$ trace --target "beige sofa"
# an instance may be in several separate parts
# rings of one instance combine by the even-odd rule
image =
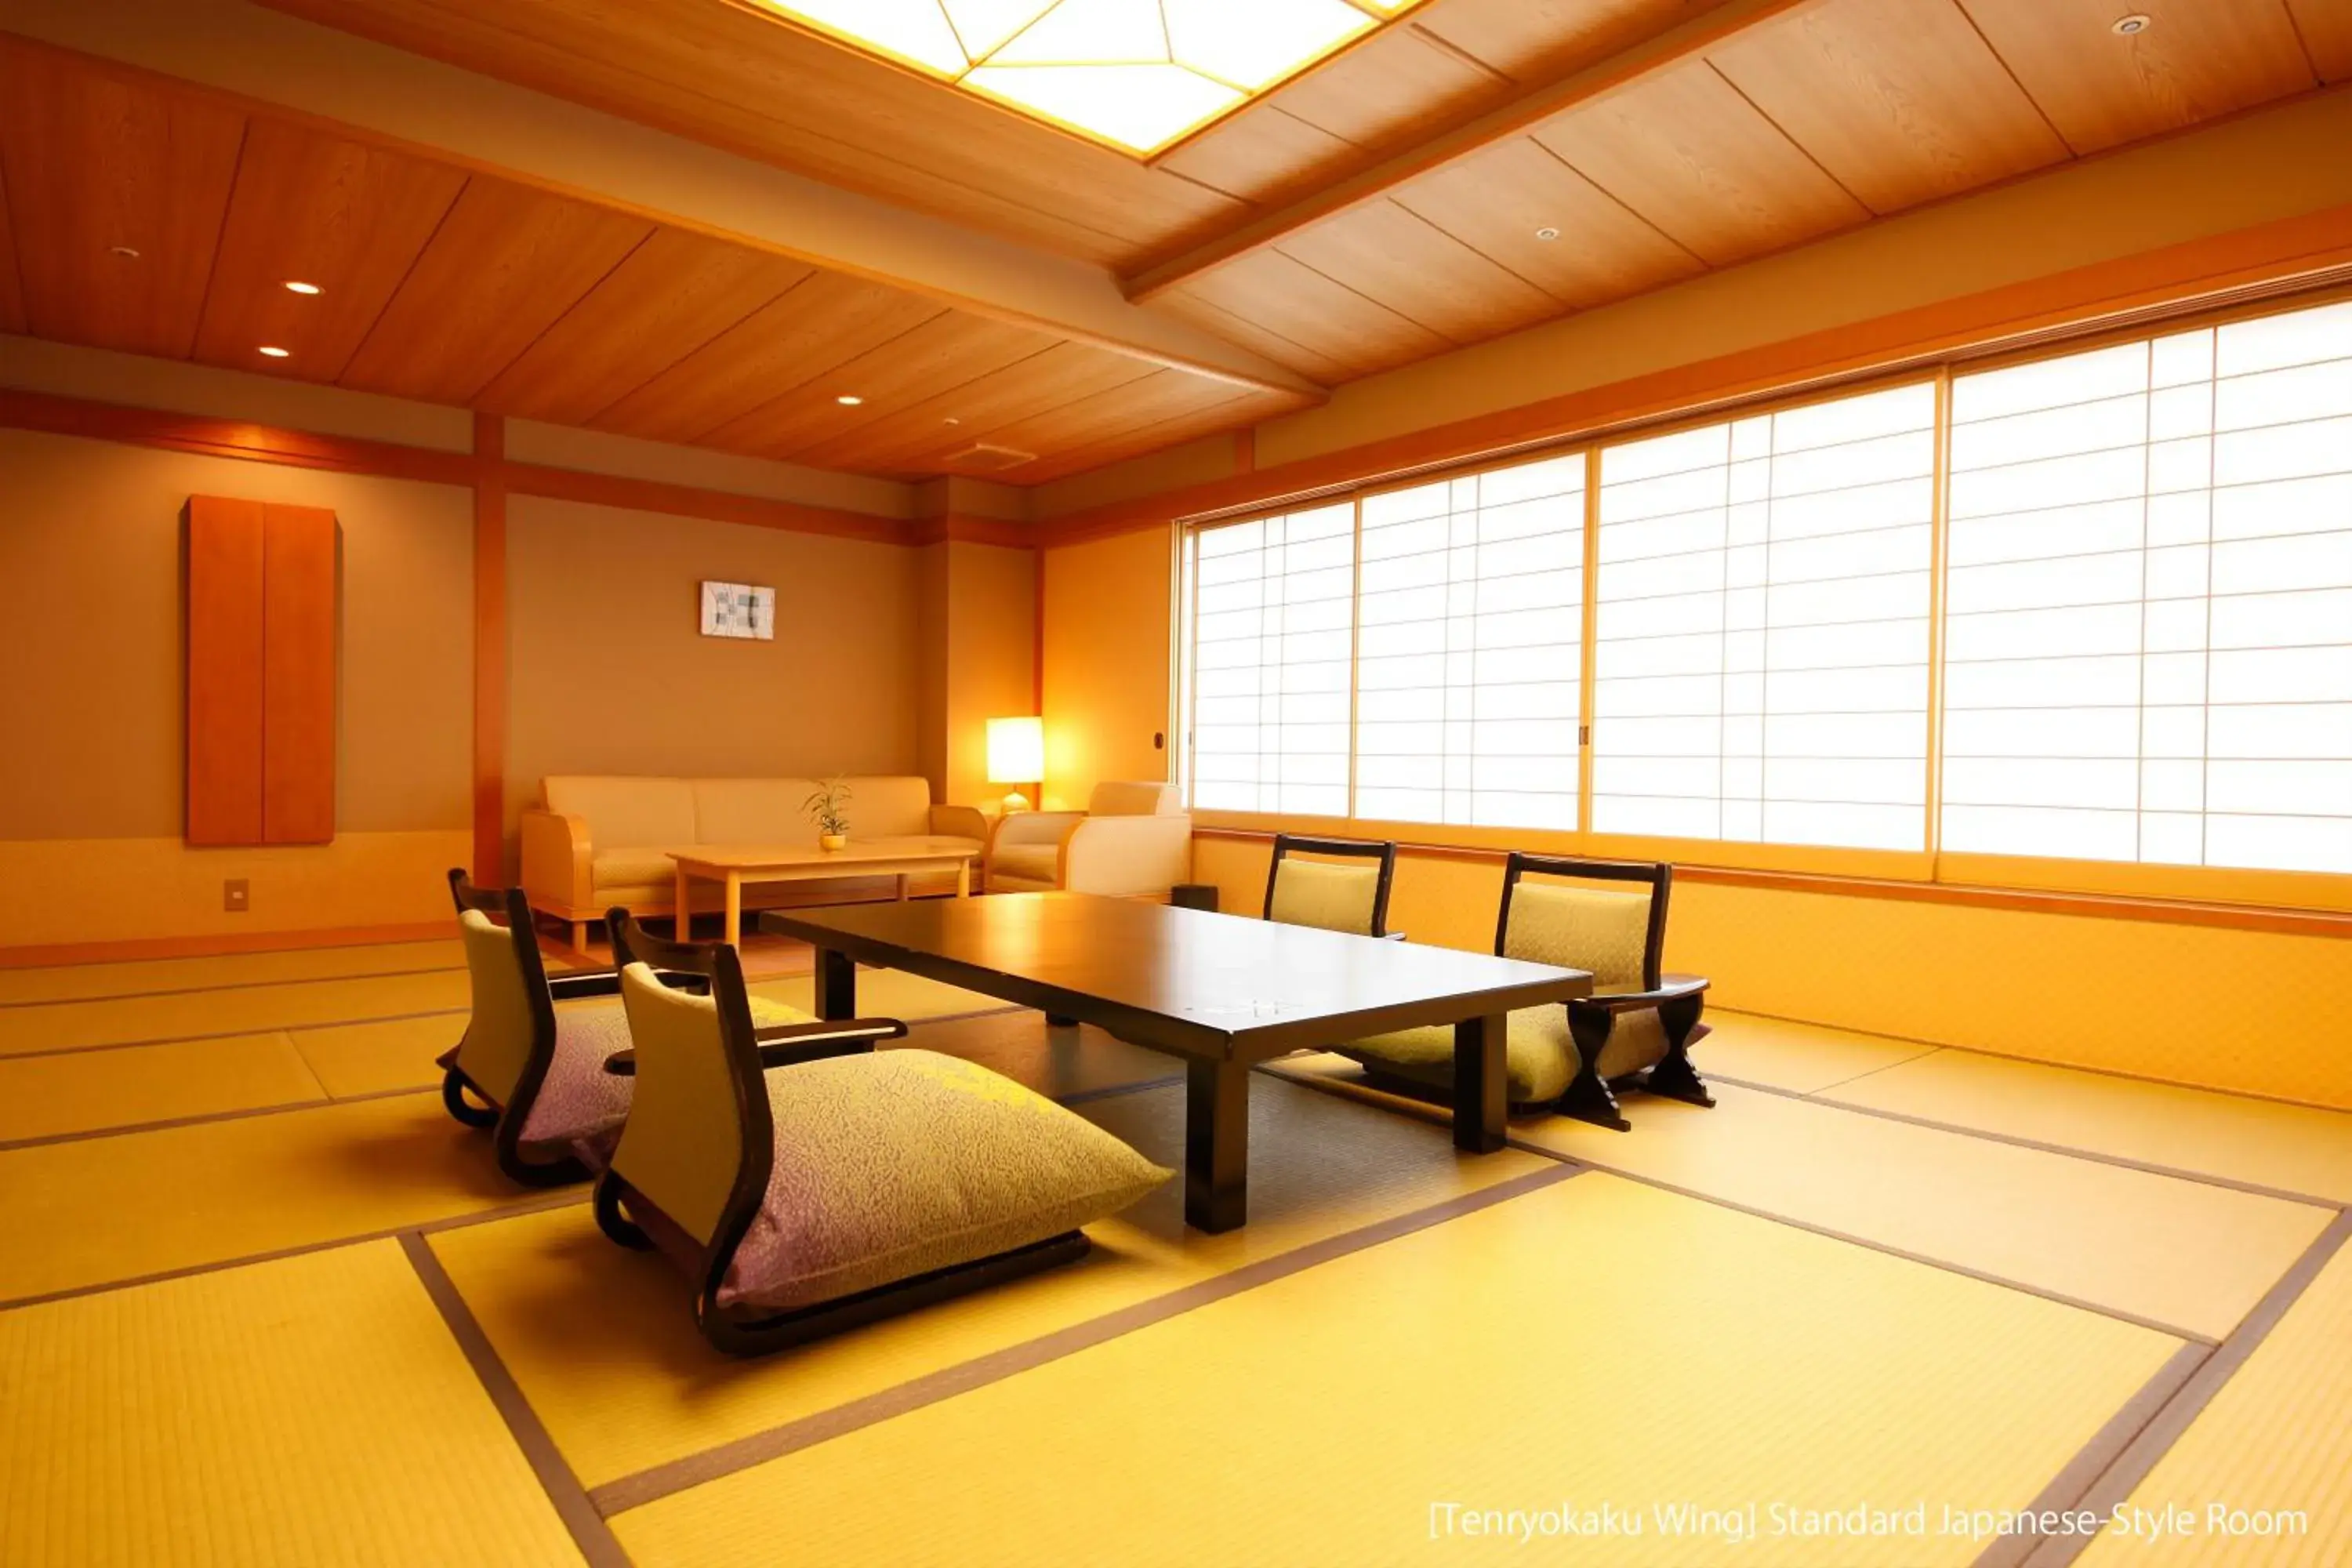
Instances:
[[[523,814],[520,837],[522,883],[532,910],[572,922],[575,943],[584,925],[617,903],[638,914],[675,913],[675,868],[666,851],[697,846],[816,846],[817,833],[803,806],[818,782],[790,777],[721,779],[606,775],[550,775],[543,780],[541,803]],[[845,812],[853,839],[930,836],[961,840],[980,854],[989,835],[986,819],[974,808],[932,805],[929,781],[919,776],[861,776],[845,779],[850,794]],[[792,899],[791,885],[751,886],[743,890],[747,905]],[[711,908],[718,909],[721,891],[711,887]]]
[[[1108,781],[1094,787],[1087,812],[1023,812],[1003,818],[990,844],[985,880],[991,892],[1064,889],[1116,896],[1162,897],[1191,875],[1192,821],[1173,784]]]

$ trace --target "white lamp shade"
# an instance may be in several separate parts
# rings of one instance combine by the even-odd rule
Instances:
[[[987,779],[990,784],[1034,784],[1043,780],[1044,751],[1042,719],[1035,717],[990,718],[987,722]]]

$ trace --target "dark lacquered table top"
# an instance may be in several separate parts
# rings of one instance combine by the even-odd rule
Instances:
[[[1467,952],[1369,938],[1121,899],[1055,891],[772,910],[761,916],[761,928],[846,953],[864,963],[914,970],[1034,1005],[1051,1005],[1024,991],[1096,1000],[1171,1026],[1190,1043],[1207,1045],[1212,1036],[1247,1055],[1570,999],[1590,993],[1589,973]]]

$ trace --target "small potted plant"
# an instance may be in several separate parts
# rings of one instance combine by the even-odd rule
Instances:
[[[820,786],[804,803],[803,808],[813,819],[819,831],[819,844],[825,851],[836,851],[847,847],[848,825],[843,806],[852,795],[845,782],[836,777],[821,781]]]

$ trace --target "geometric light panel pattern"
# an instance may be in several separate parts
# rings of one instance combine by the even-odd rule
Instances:
[[[1151,156],[1244,105],[1345,45],[1416,7],[1423,0],[751,0],[764,9],[1042,121],[1142,157]]]

